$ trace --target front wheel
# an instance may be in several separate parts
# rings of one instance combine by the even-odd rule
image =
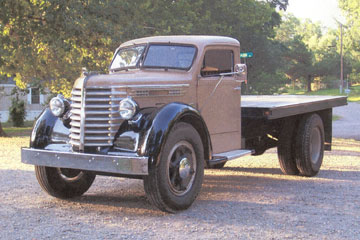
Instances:
[[[302,175],[310,177],[316,175],[319,171],[322,164],[323,157],[324,153],[324,130],[323,123],[321,117],[317,114],[313,114],[304,116],[300,122],[296,140],[296,149],[295,153],[296,163],[297,167]]]
[[[80,196],[88,190],[92,184],[96,176],[96,175],[85,171],[74,169],[61,168],[57,168],[41,166],[35,166],[36,177],[42,189],[50,195],[55,197],[64,199],[76,197]]]
[[[202,142],[200,137],[196,130],[189,124],[185,123],[177,123],[169,134],[167,138],[164,146],[160,154],[160,163],[149,171],[149,175],[144,178],[144,189],[150,201],[161,210],[172,213],[189,208],[199,193],[201,188],[204,171],[204,152]]]

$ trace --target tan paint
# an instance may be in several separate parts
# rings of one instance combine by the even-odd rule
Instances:
[[[157,107],[172,102],[181,102],[192,105],[198,109],[201,109],[201,113],[208,127],[212,141],[214,153],[224,152],[241,148],[240,103],[240,91],[233,89],[241,85],[236,80],[234,76],[226,77],[218,87],[213,96],[209,97],[220,77],[201,77],[200,72],[204,55],[207,49],[229,49],[233,51],[234,55],[234,64],[240,63],[239,51],[240,49],[240,43],[233,38],[213,36],[158,36],[154,37],[136,39],[123,43],[120,47],[131,46],[135,44],[160,43],[187,44],[194,45],[197,49],[197,54],[192,67],[187,71],[180,70],[148,69],[137,69],[126,71],[121,71],[105,75],[97,75],[89,76],[86,83],[86,87],[94,87],[105,88],[114,87],[118,90],[124,91],[135,99],[141,107]],[[74,87],[79,88],[83,87],[84,78],[80,78],[75,82]],[[140,95],[146,93],[150,96]]]

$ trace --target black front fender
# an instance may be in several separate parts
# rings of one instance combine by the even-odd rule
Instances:
[[[64,126],[62,120],[52,114],[50,109],[46,107],[35,122],[33,128],[31,135],[30,144],[31,148],[43,149],[50,144],[55,143],[65,143],[69,138],[69,132],[68,128]]]
[[[173,127],[177,122],[186,122],[192,125],[196,129],[202,140],[204,147],[204,155],[207,162],[211,158],[212,150],[210,136],[206,125],[199,112],[194,108],[188,105],[181,103],[170,103],[155,111],[154,110],[150,117],[151,119],[151,125],[144,136],[141,142],[139,151],[140,155],[149,156],[149,170],[155,166],[159,163],[159,157],[161,150],[162,150],[168,135]]]

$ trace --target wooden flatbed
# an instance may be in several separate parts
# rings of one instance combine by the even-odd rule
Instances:
[[[330,109],[334,107],[342,106],[347,104],[347,97],[339,96],[327,96],[283,95],[242,95],[241,100],[242,118],[264,118],[270,120],[286,117],[312,112],[318,111],[326,109]]]

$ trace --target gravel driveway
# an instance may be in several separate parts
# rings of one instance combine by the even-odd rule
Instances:
[[[349,102],[348,105],[340,107],[334,108],[333,113],[335,115],[340,116],[340,120],[333,121],[333,135],[334,137],[354,139],[356,140],[360,140],[360,103],[356,102]]]
[[[97,177],[93,185],[85,195],[71,201],[55,199],[45,194],[37,183],[32,166],[21,164],[19,148],[1,146],[0,157],[0,239],[213,239],[360,239],[360,209],[359,205],[360,187],[360,141],[335,139],[333,151],[326,154],[322,169],[316,177],[310,178],[283,175],[279,170],[276,151],[272,150],[259,157],[245,157],[230,162],[221,170],[206,170],[202,191],[193,205],[189,210],[176,214],[166,214],[154,208],[146,199],[143,189],[142,181],[121,178]],[[5,141],[10,146],[21,145],[25,146],[28,142],[27,138],[12,138]]]

